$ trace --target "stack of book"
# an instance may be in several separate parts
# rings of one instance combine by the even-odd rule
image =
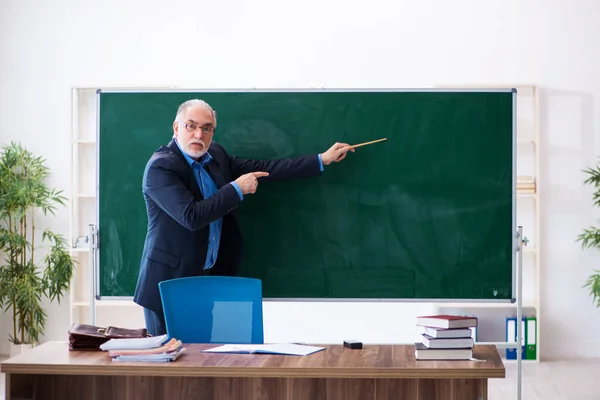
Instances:
[[[519,193],[523,193],[532,194],[536,192],[536,184],[534,176],[518,175],[517,178],[516,188]]]
[[[477,328],[477,317],[452,315],[432,315],[430,316],[421,316],[417,317],[417,325],[424,327],[421,342],[415,342],[415,356],[417,360],[470,360],[473,356],[474,339],[471,328]]]
[[[111,339],[100,346],[100,349],[108,352],[113,361],[164,362],[175,361],[185,350],[181,341],[174,338],[168,339],[168,335],[160,335],[162,336],[130,339]]]

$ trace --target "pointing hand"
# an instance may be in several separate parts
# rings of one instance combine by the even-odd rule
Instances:
[[[243,194],[251,194],[255,193],[258,185],[258,178],[265,177],[270,174],[266,172],[250,172],[252,173],[245,174],[241,176],[237,179],[235,181],[240,188]]]

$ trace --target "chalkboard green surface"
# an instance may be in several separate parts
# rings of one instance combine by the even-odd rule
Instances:
[[[204,98],[218,113],[218,124],[214,139],[235,156],[259,158],[275,158],[322,152],[338,140],[352,144],[388,137],[387,141],[356,149],[343,162],[327,166],[320,178],[260,184],[256,195],[247,195],[239,211],[245,246],[241,275],[263,279],[264,298],[327,299],[449,299],[505,300],[513,298],[514,178],[513,130],[515,93],[511,91],[416,90],[412,91],[337,91],[161,92],[99,92],[99,221],[98,298],[129,296],[134,293],[146,230],[147,218],[141,191],[144,166],[153,152],[172,138],[172,125],[178,105],[189,98]]]

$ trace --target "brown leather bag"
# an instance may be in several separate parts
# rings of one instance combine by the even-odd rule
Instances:
[[[83,324],[73,324],[68,332],[69,336],[69,350],[100,350],[100,345],[111,339],[136,338],[141,338],[150,336],[145,328],[137,329],[130,329],[111,326],[106,328]]]

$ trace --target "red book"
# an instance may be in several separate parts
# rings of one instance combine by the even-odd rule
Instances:
[[[432,315],[430,316],[421,316],[417,317],[417,325],[422,326],[433,327],[447,329],[461,328],[476,327],[478,321],[476,317],[469,316],[447,315]]]

